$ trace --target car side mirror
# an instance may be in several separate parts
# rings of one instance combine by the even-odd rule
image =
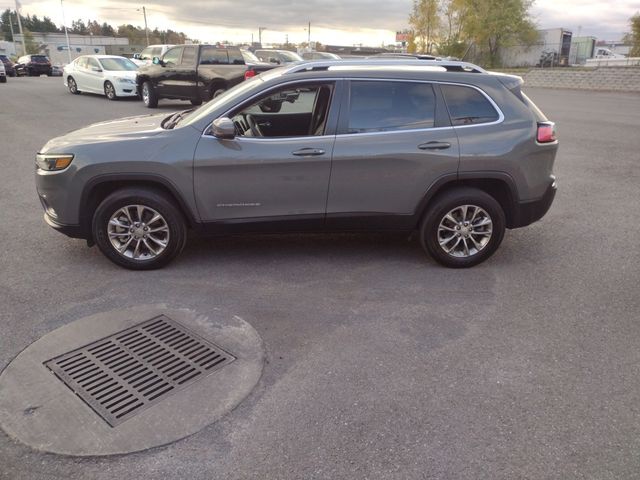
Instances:
[[[97,72],[102,72],[102,69],[98,67],[92,67],[92,71]]]
[[[158,57],[153,57],[152,62],[152,63],[156,65],[160,65],[163,66],[163,64],[162,60]]]
[[[132,58],[134,59],[138,59],[140,58],[140,54],[138,53],[134,53]]]
[[[236,130],[235,126],[233,122],[230,118],[226,117],[220,117],[212,122],[211,128],[212,134],[216,137],[220,139],[231,139],[235,138],[236,134]]]

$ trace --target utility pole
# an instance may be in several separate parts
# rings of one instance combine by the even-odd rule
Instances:
[[[145,25],[146,43],[148,47],[149,45],[149,35],[147,23],[146,9],[145,6],[142,7]]]
[[[308,25],[308,46],[310,47],[311,40],[310,42],[311,35],[310,33],[311,31],[311,23],[309,20]]]
[[[15,47],[15,42],[13,25],[12,20],[11,13],[9,10],[9,22],[11,34],[11,37],[14,44],[14,49]],[[17,55],[17,52],[16,53]]]
[[[63,0],[60,0],[61,6],[63,23],[65,32],[67,47],[69,64],[72,60],[71,57],[71,52],[69,39],[67,27],[65,18]]]
[[[288,34],[286,34],[285,37],[285,45],[288,45],[289,43],[288,38]]]
[[[21,42],[23,53],[23,55],[27,55],[25,41],[20,17],[20,13],[21,3],[17,0],[15,2],[16,10],[16,14],[18,22],[19,30],[21,37],[22,42]],[[14,47],[15,45],[15,38],[14,40]]]
[[[265,28],[267,27],[259,27],[259,43],[261,48],[262,46],[262,31],[267,29]]]

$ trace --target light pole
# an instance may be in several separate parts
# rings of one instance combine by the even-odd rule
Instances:
[[[146,45],[149,46],[149,35],[147,21],[146,11],[146,7],[144,6],[142,6],[142,10],[143,14],[145,27]],[[136,11],[140,11],[140,9],[136,9]]]
[[[67,46],[69,64],[72,61],[71,56],[70,44],[69,40],[68,31],[67,29],[65,17],[64,10],[63,0],[60,0],[61,4],[62,16],[65,33]]]
[[[267,29],[265,28],[267,27],[259,27],[259,43],[261,48],[262,46],[262,39],[261,41],[262,35],[262,31]]]

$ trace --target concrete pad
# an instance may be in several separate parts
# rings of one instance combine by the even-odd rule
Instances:
[[[198,431],[217,420],[237,406],[252,390],[260,378],[264,360],[264,351],[260,337],[253,327],[238,317],[228,318],[215,318],[188,310],[171,310],[157,306],[146,306],[133,309],[104,312],[68,324],[46,335],[22,351],[0,375],[0,426],[12,437],[35,449],[54,453],[81,456],[107,455],[128,453],[174,442]],[[237,359],[223,368],[180,390],[112,428],[44,365],[47,360],[128,328],[159,315],[165,315],[190,329],[195,333],[232,353]]]

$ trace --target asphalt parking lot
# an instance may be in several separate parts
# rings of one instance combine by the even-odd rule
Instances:
[[[357,235],[258,236],[220,239],[192,239],[177,261],[159,272],[134,272],[118,268],[82,241],[65,238],[45,225],[33,183],[34,155],[49,138],[97,121],[149,112],[136,100],[109,102],[103,96],[70,96],[59,78],[12,78],[0,87],[0,226],[0,369],[36,339],[74,320],[97,313],[142,305],[161,305],[244,319],[260,333],[267,356],[261,380],[246,400],[218,422],[177,443],[126,456],[74,458],[36,452],[0,432],[0,477],[10,479],[216,478],[295,479],[504,479],[637,478],[640,470],[640,313],[640,226],[635,216],[640,207],[640,95],[533,89],[526,91],[558,127],[561,144],[555,165],[560,189],[550,212],[542,221],[522,230],[508,231],[501,248],[490,260],[470,270],[446,270],[425,256],[417,243],[398,236]],[[160,102],[166,112],[191,106],[186,102]]]

